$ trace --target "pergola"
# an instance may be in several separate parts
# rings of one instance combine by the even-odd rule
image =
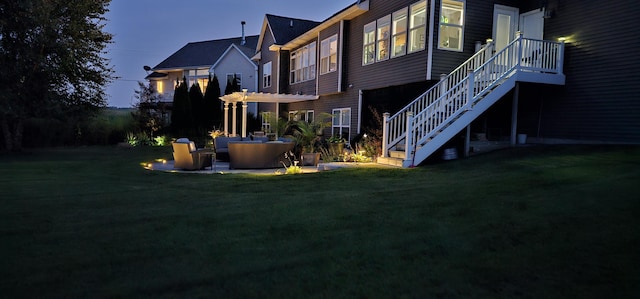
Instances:
[[[270,103],[275,103],[276,120],[278,118],[279,104],[315,100],[320,97],[316,95],[305,95],[283,94],[261,93],[251,92],[250,94],[246,88],[241,92],[235,92],[231,94],[225,95],[219,98],[224,102],[224,132],[225,136],[237,136],[237,130],[236,126],[237,120],[237,107],[240,102],[242,106],[242,129],[241,136],[246,138],[247,112],[247,102]],[[229,135],[229,105],[232,105],[232,121],[231,135]]]

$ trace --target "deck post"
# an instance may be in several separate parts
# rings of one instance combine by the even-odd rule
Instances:
[[[511,146],[515,146],[516,145],[517,129],[517,119],[518,109],[519,87],[519,82],[516,82],[513,98],[512,107],[512,118],[511,131],[510,142]]]
[[[471,129],[471,125],[468,125],[466,128],[466,132],[464,150],[464,156],[465,158],[470,156],[470,143]]]
[[[411,152],[414,146],[413,143],[414,143],[413,138],[414,135],[413,130],[413,113],[412,111],[408,111],[406,115],[407,115],[406,131],[405,138],[405,161],[410,160],[411,156],[416,154]]]
[[[382,147],[382,157],[388,157],[388,145],[389,125],[388,120],[390,116],[390,113],[386,112],[383,115],[383,126]]]
[[[471,71],[468,75],[468,84],[467,99],[467,103],[465,103],[466,109],[467,110],[471,110],[474,99],[475,73],[475,71]]]

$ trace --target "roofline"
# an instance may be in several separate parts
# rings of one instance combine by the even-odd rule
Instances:
[[[250,63],[254,66],[254,70],[256,70],[257,72],[258,66],[235,44],[231,44],[213,65],[209,68],[209,72],[211,73],[216,67],[231,50],[233,48],[234,48]]]
[[[292,50],[305,44],[309,41],[317,38],[319,32],[343,20],[350,20],[365,13],[369,10],[369,1],[359,1],[349,6],[330,17],[317,26],[301,35],[298,37],[283,45],[278,45],[281,50]]]
[[[256,53],[260,51],[263,40],[264,34],[266,31],[267,27],[268,27],[271,34],[272,39],[275,41],[275,36],[273,35],[273,31],[268,21],[267,15],[266,13],[263,22],[263,24],[261,29],[261,33],[259,34],[258,41],[256,47]]]

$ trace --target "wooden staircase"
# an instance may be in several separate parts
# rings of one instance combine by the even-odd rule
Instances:
[[[441,81],[394,115],[384,114],[382,156],[378,158],[377,163],[401,167],[410,167],[421,163],[450,140],[515,87],[516,82],[526,82],[563,85],[566,80],[562,69],[565,44],[557,42],[529,39],[520,36],[504,48],[494,54],[494,44],[489,43],[451,73],[442,77]]]

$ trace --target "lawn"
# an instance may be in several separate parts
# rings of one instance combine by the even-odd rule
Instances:
[[[144,297],[163,298],[532,298],[637,298],[640,294],[640,146],[537,146],[504,150],[475,157],[409,169],[346,169],[303,175],[258,176],[245,174],[209,175],[167,173],[144,170],[139,163],[157,158],[170,158],[170,148],[133,148],[98,147],[40,150],[17,155],[0,155],[0,211],[1,297],[58,298]]]

